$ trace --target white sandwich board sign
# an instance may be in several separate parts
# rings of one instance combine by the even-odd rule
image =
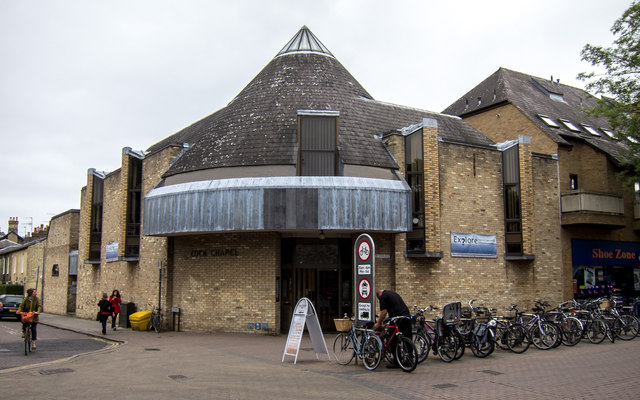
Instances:
[[[283,356],[281,362],[284,362],[285,356],[290,356],[294,357],[294,364],[296,364],[300,345],[306,323],[317,360],[319,353],[326,354],[330,360],[330,357],[319,322],[316,311],[311,301],[307,298],[303,296],[296,304],[292,318]]]

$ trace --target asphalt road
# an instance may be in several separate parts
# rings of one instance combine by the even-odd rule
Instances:
[[[112,343],[68,330],[60,329],[40,324],[38,326],[38,333],[37,350],[24,356],[24,343],[21,337],[21,323],[16,321],[2,319],[0,323],[0,370],[35,364],[44,364],[69,358],[77,355],[96,351],[113,345]]]

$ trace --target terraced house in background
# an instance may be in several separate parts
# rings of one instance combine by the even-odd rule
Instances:
[[[559,79],[545,79],[501,68],[443,111],[457,115],[495,141],[511,140],[522,134],[532,137],[531,151],[544,155],[556,154],[559,162],[558,182],[561,205],[561,235],[563,276],[573,278],[564,280],[564,298],[598,297],[612,293],[625,297],[637,296],[640,292],[640,190],[638,182],[632,190],[624,189],[619,176],[622,152],[628,148],[628,141],[634,140],[612,130],[606,118],[595,118],[586,112],[597,105],[597,99],[583,90],[562,84]],[[518,225],[507,223],[508,235],[518,236]],[[536,209],[536,213],[545,211]]]
[[[141,151],[123,147],[121,168],[110,172],[88,169],[87,184],[82,190],[78,222],[77,275],[65,281],[45,275],[45,311],[64,314],[73,306],[78,317],[93,318],[100,293],[119,288],[125,300],[144,310],[160,303],[167,314],[179,309],[182,330],[245,332],[286,333],[296,301],[303,296],[313,300],[323,329],[333,329],[332,318],[352,313],[354,241],[362,233],[369,233],[375,241],[376,286],[400,292],[408,304],[437,305],[478,297],[500,308],[516,301],[524,306],[540,298],[557,303],[567,297],[572,275],[563,265],[561,195],[562,171],[557,154],[546,139],[530,131],[516,131],[516,136],[492,137],[459,117],[376,101],[307,27],[303,27],[227,106]],[[65,296],[71,284],[78,284],[76,297]],[[57,278],[69,274],[64,262]],[[48,300],[48,296],[67,299],[67,303]],[[46,272],[57,259],[47,258]]]

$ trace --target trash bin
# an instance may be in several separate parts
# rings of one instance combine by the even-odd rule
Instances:
[[[152,311],[141,311],[132,314],[128,317],[130,321],[132,330],[147,331],[148,329],[149,321]]]
[[[121,312],[119,318],[119,327],[124,328],[129,328],[131,327],[129,318],[132,314],[136,312],[136,308],[135,303],[131,302],[122,302],[120,306]]]

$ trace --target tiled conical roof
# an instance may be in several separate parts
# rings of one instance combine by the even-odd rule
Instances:
[[[461,142],[492,144],[488,139],[459,119],[425,111],[375,101],[372,97],[307,28],[303,27],[283,49],[226,107],[208,116],[149,148],[151,153],[173,144],[190,143],[190,148],[166,171],[165,176],[215,168],[242,166],[277,165],[297,165],[297,110],[336,111],[340,112],[338,149],[341,163],[395,169],[399,167],[380,140],[379,135],[420,122],[426,117],[439,119],[439,135]]]

